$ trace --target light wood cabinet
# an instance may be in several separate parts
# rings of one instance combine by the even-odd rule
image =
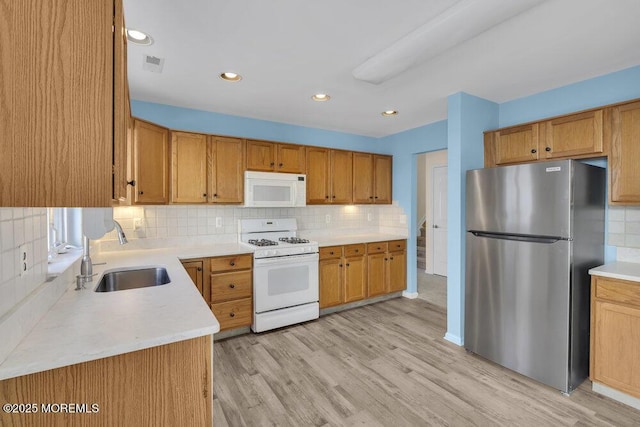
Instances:
[[[640,101],[630,103],[624,104],[609,108],[605,112],[605,136],[610,146],[609,164],[608,166],[610,187],[609,196],[611,204],[640,205],[640,170],[638,163],[640,156]]]
[[[133,141],[133,202],[137,204],[166,204],[169,200],[169,129],[134,118]]]
[[[590,379],[621,391],[635,397],[640,398],[640,283],[596,276],[592,276],[591,289],[591,324]]]
[[[353,245],[348,245],[344,247],[344,257],[343,261],[344,265],[344,302],[346,303],[361,300],[365,298],[367,293],[366,287],[367,271],[367,260],[365,256],[366,250],[365,244],[355,244]]]
[[[537,123],[527,125],[519,126],[487,133],[485,134],[485,164],[487,161],[487,157],[492,157],[493,166],[497,165],[527,162],[538,160],[539,156],[539,125]],[[490,156],[486,155],[487,149],[491,152]]]
[[[398,241],[380,242],[367,243],[368,263],[368,297],[372,297],[385,294],[406,290],[406,240],[396,240]]]
[[[113,179],[114,141],[120,149],[124,122],[118,103],[125,102],[122,93],[124,82],[121,46],[124,40],[113,33],[121,30],[122,1],[107,0],[75,1],[52,0],[48,1],[3,1],[0,30],[1,59],[0,64],[0,139],[3,145],[0,160],[0,206],[48,207],[63,206],[89,207],[110,206],[114,194]],[[87,29],[91,29],[91,36],[87,36]],[[120,158],[119,150],[114,155]]]
[[[171,131],[171,203],[189,203],[194,204],[207,202],[207,166],[208,136],[202,134],[183,132],[175,132]]]
[[[251,325],[253,317],[253,304],[252,300],[253,290],[252,273],[253,258],[250,253],[230,256],[216,257],[210,259],[210,307],[220,324],[220,331]]]
[[[208,158],[209,173],[208,176],[208,201],[211,203],[238,204],[243,202],[244,198],[244,172],[245,142],[243,139],[229,137],[211,136],[209,145]]]
[[[114,23],[114,116],[113,126],[114,130],[113,141],[113,199],[115,203],[130,204],[128,189],[129,176],[131,172],[128,161],[130,154],[131,135],[133,127],[128,84],[127,69],[127,39],[122,4],[122,0],[116,0]]]
[[[305,173],[305,147],[300,145],[277,143],[267,141],[251,140],[247,140],[246,169],[256,171],[280,172],[285,173]]]
[[[196,287],[202,296],[204,294],[204,279],[205,275],[204,271],[205,259],[191,259],[193,260],[183,261],[182,264],[184,268],[187,272]]]
[[[392,156],[378,155],[367,153],[353,152],[353,181],[352,200],[354,204],[391,204],[391,199],[392,161]]]
[[[548,159],[589,156],[603,155],[603,109],[576,114],[545,121],[540,124],[540,142],[541,156]]]
[[[307,204],[348,204],[352,203],[352,189],[353,153],[349,151],[328,149],[319,147],[306,147],[307,163]]]
[[[0,402],[47,404],[58,405],[63,403],[76,404],[87,404],[87,410],[93,410],[90,404],[98,404],[97,410],[91,413],[68,414],[40,411],[33,413],[7,414],[0,411],[0,426],[39,426],[64,427],[72,425],[131,426],[151,425],[156,426],[212,426],[212,373],[211,369],[212,347],[211,335],[160,346],[0,381]]]

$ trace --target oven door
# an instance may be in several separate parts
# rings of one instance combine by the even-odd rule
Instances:
[[[259,313],[318,301],[319,295],[318,266],[319,257],[317,253],[309,254],[257,259],[254,260],[254,304],[255,312]]]

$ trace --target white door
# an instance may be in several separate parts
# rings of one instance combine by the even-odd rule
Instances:
[[[447,166],[437,166],[432,169],[432,210],[432,242],[433,272],[435,275],[447,276]]]

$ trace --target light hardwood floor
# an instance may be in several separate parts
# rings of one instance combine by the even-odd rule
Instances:
[[[214,426],[425,426],[430,425],[477,426],[625,426],[640,425],[640,412],[592,392],[588,380],[568,397],[555,390],[468,353],[464,349],[444,340],[446,321],[445,310],[420,299],[399,298],[326,316],[316,321],[257,335],[251,334],[214,342]]]
[[[417,285],[418,297],[429,302],[439,307],[446,308],[447,302],[447,277],[435,275],[425,273],[423,269],[417,269]]]

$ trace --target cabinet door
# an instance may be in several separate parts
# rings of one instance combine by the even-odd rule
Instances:
[[[256,171],[275,171],[275,144],[270,142],[264,141],[246,140],[246,169]]]
[[[204,266],[204,260],[192,260],[190,261],[183,261],[182,264],[184,268],[187,272],[200,293],[203,294],[204,274],[203,268]]]
[[[344,282],[344,303],[360,300],[366,298],[366,280],[367,274],[366,269],[367,265],[366,261],[366,257],[362,256],[343,258],[344,262],[345,277]]]
[[[331,203],[340,204],[348,204],[352,203],[352,182],[353,176],[352,172],[353,168],[352,151],[330,150],[330,157],[331,183],[331,196],[330,194]]]
[[[169,129],[139,120],[134,120],[134,129],[133,153],[134,161],[134,202],[140,204],[167,204],[169,197]]]
[[[589,155],[594,155],[599,153],[603,153],[603,110],[597,110],[563,117],[546,121],[541,124],[540,135],[540,149],[545,151],[541,157],[549,158],[570,157]]]
[[[499,165],[504,164],[527,162],[538,160],[539,129],[539,125],[537,124],[524,125],[495,132],[493,137],[494,147],[495,163]]]
[[[388,293],[387,285],[388,281],[386,280],[387,276],[387,271],[388,258],[386,253],[379,253],[368,256],[368,265],[367,296],[371,297]]]
[[[389,283],[388,286],[389,292],[394,292],[401,291],[406,289],[406,252],[393,252],[388,254],[389,256],[388,279]]]
[[[329,150],[324,148],[316,147],[306,147],[307,194],[307,204],[322,204],[330,202],[329,187]]]
[[[208,162],[209,164],[209,187],[208,194],[209,202],[220,203],[242,203],[244,194],[244,174],[245,141],[242,139],[226,137],[216,137],[211,137]]]
[[[610,140],[609,172],[611,189],[609,193],[611,202],[622,204],[640,204],[640,169],[637,164],[640,157],[640,101],[611,108],[607,112],[608,123],[607,130],[607,136]]]
[[[374,167],[374,203],[379,204],[392,204],[392,156],[373,155]]]
[[[207,199],[207,161],[208,139],[207,135],[183,132],[171,132],[172,139],[171,140],[171,203],[206,203]]]
[[[366,204],[373,203],[374,199],[374,175],[373,171],[374,165],[372,154],[355,152],[353,154],[353,188],[352,192],[353,196],[353,203],[358,204]]]
[[[122,8],[122,0],[116,0],[116,4],[114,20],[114,70],[113,83],[114,87],[113,146],[113,199],[123,203],[127,203],[127,160],[128,150],[127,146],[130,130],[131,116],[127,74],[126,33],[124,23],[124,16]]]
[[[320,308],[324,308],[334,306],[343,303],[343,262],[341,258],[331,259],[319,261],[319,304]]]
[[[276,171],[284,173],[293,173],[304,174],[306,169],[305,150],[305,146],[290,144],[277,144],[276,149],[277,153],[276,158]]]
[[[596,300],[593,305],[592,324],[594,339],[592,349],[593,355],[592,380],[598,381],[636,397],[640,397],[640,335],[640,309],[628,306],[604,302]]]
[[[41,207],[70,206],[110,206],[112,197],[113,117],[113,49],[114,1],[71,2],[50,0],[46,1],[2,1],[0,17],[0,137],[2,149],[0,156],[0,206],[37,206]],[[92,36],[87,36],[86,31],[91,28]]]

